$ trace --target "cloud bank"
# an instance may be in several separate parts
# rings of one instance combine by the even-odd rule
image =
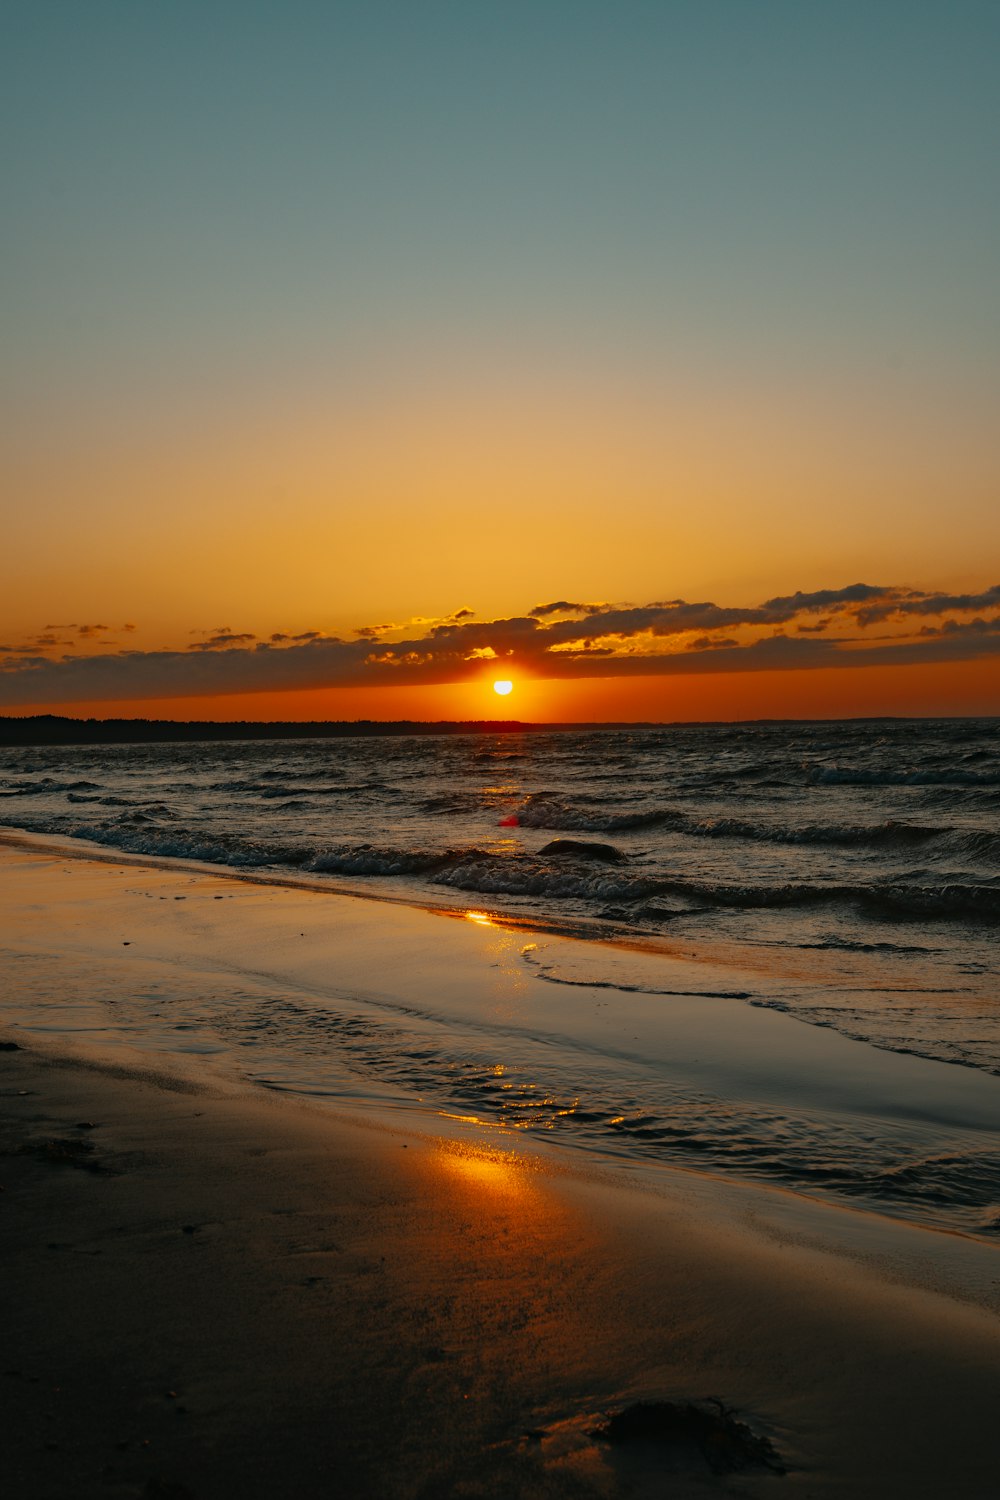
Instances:
[[[554,679],[640,677],[921,664],[1000,657],[1000,583],[967,595],[858,583],[839,588],[790,593],[748,607],[673,599],[641,605],[557,600],[536,606],[526,615],[481,622],[467,606],[443,619],[357,626],[349,640],[312,629],[291,634],[275,630],[267,639],[228,626],[190,632],[200,637],[182,650],[109,649],[106,636],[100,655],[54,654],[63,645],[84,646],[107,625],[45,627],[78,632],[74,643],[48,634],[0,648],[0,709],[35,704],[225,695],[359,686],[440,685],[481,677],[486,662],[501,663],[504,671]],[[117,631],[132,633],[132,622]]]

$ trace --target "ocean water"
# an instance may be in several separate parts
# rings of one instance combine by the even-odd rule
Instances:
[[[293,997],[254,995],[214,1016],[196,994],[174,1001],[186,1024],[269,1049],[248,1072],[277,1086],[323,1094],[325,1070],[339,1068],[438,1105],[622,1155],[705,1166],[868,1199],[987,1232],[1000,1223],[1000,1144],[990,1130],[948,1130],[872,1110],[810,1111],[807,1094],[781,1108],[709,1095],[657,1053],[656,1008],[671,1003],[658,955],[699,962],[702,980],[683,989],[687,1002],[727,999],[784,1013],[884,1051],[908,1053],[983,1075],[1000,1075],[1000,720],[694,726],[553,733],[13,749],[0,758],[0,822],[11,827],[90,840],[114,849],[217,863],[265,878],[281,877],[472,913],[508,924],[513,962],[562,993],[558,1036],[468,1026],[454,1015],[422,1018],[346,1004],[306,1009]],[[627,1056],[573,1032],[574,997],[597,990],[611,1003],[643,1004],[643,1045]],[[516,925],[584,940],[567,946],[528,940]]]

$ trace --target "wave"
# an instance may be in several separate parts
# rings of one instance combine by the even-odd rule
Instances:
[[[880,768],[870,769],[832,766],[814,768],[810,778],[814,784],[853,786],[899,786],[903,785],[968,787],[973,786],[991,787],[1000,786],[1000,770],[978,771],[960,769],[956,767],[937,769],[908,768],[904,769]]]
[[[296,796],[308,797],[329,796],[345,796],[374,790],[391,795],[393,789],[385,787],[380,783],[367,782],[355,785],[315,786],[291,785],[283,784],[276,779],[264,784],[257,778],[213,783],[210,790],[220,792],[236,792],[252,794],[264,800],[274,800]],[[308,778],[299,776],[295,780],[300,781]],[[321,779],[327,780],[328,776],[325,772]]]
[[[655,809],[630,812],[592,812],[562,800],[556,794],[539,793],[528,797],[515,813],[520,826],[542,829],[599,832],[626,831],[654,826],[685,816],[670,809]]]
[[[949,852],[1000,864],[1000,834],[984,829],[965,830],[943,825],[918,824],[891,819],[875,824],[778,824],[724,816],[696,816],[674,807],[648,808],[634,811],[596,810],[566,801],[551,792],[530,795],[513,815],[521,827],[580,832],[626,832],[659,827],[690,838],[729,839],[778,844],[883,849],[903,848],[935,843]]]
[[[625,873],[617,865],[611,874],[606,866],[582,868],[574,861],[570,867],[561,859],[557,868],[542,859],[525,855],[511,856],[491,856],[487,852],[465,856],[457,863],[433,875],[431,883],[481,894],[595,901],[631,901],[655,894],[661,887],[661,882],[653,876]]]
[[[881,915],[898,917],[968,919],[987,922],[1000,922],[1000,886],[953,882],[936,886],[899,883],[837,884],[790,883],[776,886],[737,884],[667,879],[660,884],[659,891],[719,906],[748,909],[781,908],[847,904]]]
[[[444,863],[465,857],[462,852],[407,850],[397,848],[360,845],[320,851],[308,860],[305,867],[313,872],[354,876],[386,876],[424,874],[440,869]]]
[[[162,828],[157,819],[172,816],[166,808],[155,816],[136,809],[107,823],[66,827],[57,820],[19,820],[18,826],[32,832],[53,833],[84,840],[124,852],[246,868],[274,865],[299,867],[309,859],[313,852],[310,848],[287,844],[271,843],[222,834],[202,834],[177,826]]]
[[[256,788],[256,795],[265,800],[286,799],[293,796],[311,798],[326,796],[347,796],[358,793],[362,788],[347,785],[333,786],[302,786],[270,785]]]
[[[88,780],[80,779],[64,781],[49,777],[44,777],[37,781],[5,782],[0,792],[0,797],[9,798],[37,795],[51,795],[65,792],[94,791],[100,790],[100,784]]]
[[[867,915],[899,919],[939,919],[1000,923],[1000,885],[953,879],[936,883],[896,880],[860,882],[736,882],[681,877],[626,859],[612,867],[554,853],[494,852],[476,845],[453,847],[405,847],[359,843],[317,847],[315,841],[292,841],[184,828],[167,805],[154,803],[127,809],[105,822],[68,825],[66,818],[18,819],[18,826],[85,839],[131,852],[239,866],[280,866],[348,877],[412,877],[434,885],[486,895],[621,905],[625,919],[651,919],[650,898],[678,898],[689,912],[709,908],[746,910],[849,906]],[[670,908],[663,914],[672,918],[681,913]]]
[[[434,795],[424,800],[420,805],[420,810],[426,814],[437,815],[456,815],[476,812],[482,805],[483,799],[481,793],[470,793],[456,791]]]
[[[130,799],[112,795],[104,796],[93,794],[73,792],[69,792],[66,799],[72,804],[95,804],[103,806],[127,808],[141,805]]]

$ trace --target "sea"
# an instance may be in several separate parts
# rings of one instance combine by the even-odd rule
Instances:
[[[704,985],[703,1004],[722,996],[840,1034],[865,1047],[945,1064],[981,1091],[1000,1071],[1000,719],[731,724],[319,739],[4,748],[0,752],[0,824],[146,855],[207,862],[263,881],[285,880],[470,915],[525,937],[519,960],[533,977],[564,989],[559,1027],[491,1030],[481,1017],[463,1029],[453,1014],[422,1017],[419,1039],[405,1017],[333,1003],[305,1027],[276,1001],[271,1014],[244,1018],[266,1055],[249,1073],[321,1094],[330,1061],[420,1099],[620,1157],[722,1171],[851,1198],[979,1233],[1000,1229],[1000,1142],[993,1131],[869,1111],[810,1111],[807,1092],[782,1110],[708,1095],[663,1064],[654,1023],[672,1004],[661,956],[710,962],[704,973],[744,975],[742,983]],[[649,999],[648,1045],[625,1054],[573,1036],[573,991]],[[554,951],[528,934],[574,938]],[[199,1025],[224,1026],[202,1009]]]

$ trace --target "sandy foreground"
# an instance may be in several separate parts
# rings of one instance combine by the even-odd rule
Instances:
[[[85,859],[7,844],[0,851],[0,1178],[2,1465],[4,1495],[26,1500],[105,1496],[206,1500],[230,1497],[609,1497],[613,1496],[990,1497],[1000,1492],[995,1436],[1000,1387],[999,1259],[992,1245],[773,1190],[676,1171],[628,1172],[566,1152],[530,1150],[509,1135],[359,1099],[353,1115],[245,1085],[227,1058],[181,1058],[128,1032],[102,1032],[75,1004],[83,990],[123,998],[138,982],[170,990],[247,981],[224,956],[265,953],[305,990],[343,956],[343,983],[353,984],[362,948],[389,969],[426,961],[473,983],[479,934],[462,924],[392,906],[248,885],[188,868]],[[689,1425],[666,1441],[613,1441],[594,1432],[636,1402],[698,1402],[714,1396],[772,1450],[720,1441]],[[754,1036],[789,1037],[813,1062],[830,1034],[734,1004],[744,1053]],[[322,922],[325,946],[305,949],[309,924]]]

